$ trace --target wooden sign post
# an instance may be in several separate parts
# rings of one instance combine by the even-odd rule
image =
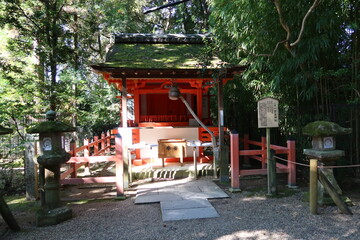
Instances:
[[[266,138],[267,160],[267,167],[268,189],[268,194],[271,195],[276,194],[277,190],[276,175],[276,162],[273,157],[274,154],[271,154],[270,141],[270,128],[274,128],[279,127],[278,103],[279,100],[269,97],[261,99],[258,103],[258,128],[266,128]]]

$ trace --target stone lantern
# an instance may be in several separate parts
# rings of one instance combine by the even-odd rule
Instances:
[[[36,213],[36,226],[45,226],[57,224],[68,219],[72,218],[72,209],[62,206],[60,198],[60,169],[61,165],[70,159],[71,155],[64,150],[64,132],[72,132],[76,129],[59,121],[55,121],[56,115],[55,111],[50,110],[46,114],[47,121],[38,124],[27,131],[29,133],[39,133],[40,151],[40,155],[37,159],[39,166],[39,181],[42,189],[41,200],[42,208]]]
[[[310,158],[319,160],[320,166],[333,165],[338,158],[345,156],[344,151],[336,149],[336,141],[335,136],[338,135],[349,134],[352,132],[351,128],[344,128],[333,122],[323,121],[317,121],[307,124],[303,129],[303,134],[307,135],[312,137],[312,149],[304,149],[303,153]],[[322,171],[335,189],[338,194],[342,196],[342,192],[333,174],[333,170],[330,168],[326,169],[325,167]],[[318,197],[318,201],[320,205],[331,203],[333,203],[330,198],[326,196],[323,186],[319,183]]]

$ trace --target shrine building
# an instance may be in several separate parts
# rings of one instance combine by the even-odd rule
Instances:
[[[202,143],[211,142],[208,131],[199,124],[181,100],[171,100],[168,95],[171,88],[176,87],[180,92],[182,97],[197,116],[217,137],[217,141],[221,142],[223,127],[222,90],[223,85],[233,78],[235,74],[240,74],[245,70],[245,66],[229,66],[216,57],[208,54],[206,42],[212,41],[208,35],[196,34],[168,34],[164,35],[142,34],[124,34],[115,35],[115,43],[108,52],[105,63],[95,64],[91,66],[96,73],[101,74],[108,83],[113,85],[120,91],[121,126],[113,132],[121,134],[124,147],[129,150],[130,154],[125,151],[124,156],[133,165],[142,165],[150,162],[154,164],[162,157],[163,165],[172,162],[192,161],[193,157],[192,145],[186,144],[181,152],[182,156],[162,155],[159,144],[160,140],[183,140],[187,143],[199,143],[196,152],[196,162],[211,161],[211,158],[206,158],[203,153]],[[218,111],[220,120],[217,126],[213,125],[210,114],[210,98],[209,89],[216,86],[218,91]]]

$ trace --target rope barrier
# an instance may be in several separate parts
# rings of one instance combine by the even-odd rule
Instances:
[[[306,164],[299,163],[297,162],[289,161],[286,159],[275,156],[273,157],[283,161],[294,164],[300,165],[301,166],[310,167],[310,165]]]
[[[350,165],[334,166],[318,166],[318,168],[325,168],[323,169],[332,168],[347,168],[360,167],[360,163],[359,165]],[[279,160],[294,164],[296,164],[301,166],[310,167],[310,165],[306,164],[304,164],[296,162],[288,161],[287,159],[281,158],[277,156],[274,156],[274,158],[279,159]]]

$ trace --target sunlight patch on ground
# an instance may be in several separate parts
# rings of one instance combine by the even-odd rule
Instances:
[[[263,230],[259,230],[257,231],[241,231],[235,232],[231,234],[222,236],[218,238],[215,239],[218,240],[229,240],[248,239],[265,240],[272,239],[283,239],[281,240],[287,239],[291,239],[291,238],[288,234],[281,232],[270,232]]]
[[[265,201],[267,198],[264,196],[252,196],[254,197],[248,197],[241,200],[243,201]]]

